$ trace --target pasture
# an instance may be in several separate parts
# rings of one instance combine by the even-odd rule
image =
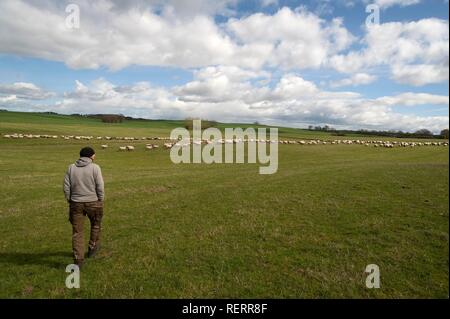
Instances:
[[[101,150],[102,140],[23,139],[16,140],[0,138],[0,298],[410,298],[448,298],[449,246],[448,176],[449,160],[448,147],[395,148],[387,149],[350,145],[279,145],[279,166],[276,175],[258,175],[258,164],[173,164],[166,149],[145,150],[146,141],[108,141],[109,149]],[[80,147],[93,145],[105,180],[106,197],[101,250],[94,260],[88,260],[82,271],[80,289],[67,289],[65,268],[71,261],[71,227],[68,221],[68,209],[62,191],[62,181],[68,165],[76,160]],[[183,126],[183,121],[128,121],[118,124],[106,124],[94,119],[52,115],[0,112],[0,135],[14,133],[91,135],[96,136],[168,136],[173,128]],[[369,264],[378,264],[381,275],[381,289],[366,289],[364,268]],[[280,138],[331,138],[327,133],[281,128]],[[118,147],[132,143],[137,149],[133,152],[118,152]]]

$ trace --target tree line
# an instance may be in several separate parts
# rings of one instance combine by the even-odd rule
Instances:
[[[396,130],[383,131],[377,130],[368,130],[364,129],[356,130],[338,130],[327,125],[323,126],[314,126],[310,125],[307,130],[315,131],[319,131],[330,132],[334,135],[340,136],[344,136],[348,134],[357,134],[369,136],[391,137],[402,138],[436,138],[449,139],[449,129],[444,129],[438,134],[433,134],[430,130],[426,129],[420,129],[414,132],[404,132],[400,130],[396,131]]]

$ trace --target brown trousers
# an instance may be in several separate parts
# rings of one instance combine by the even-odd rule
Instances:
[[[84,219],[85,215],[89,218],[91,227],[90,232],[89,248],[93,249],[98,246],[100,241],[101,223],[103,215],[103,202],[98,201],[94,202],[80,203],[71,201],[70,204],[69,220],[72,225],[72,243],[74,260],[84,260],[84,237],[83,233]]]

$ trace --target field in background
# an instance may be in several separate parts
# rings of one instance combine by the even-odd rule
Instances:
[[[145,141],[108,141],[110,149],[102,151],[99,146],[106,141],[81,141],[56,139],[10,140],[0,137],[0,298],[63,298],[80,297],[119,298],[276,297],[283,298],[448,297],[449,216],[448,211],[448,147],[435,147],[383,149],[356,145],[321,145],[317,146],[279,145],[279,170],[275,175],[259,175],[256,164],[174,165],[167,150],[144,151]],[[98,152],[97,163],[101,165],[106,184],[106,196],[102,251],[93,261],[89,260],[82,272],[80,290],[65,289],[65,266],[71,262],[71,227],[68,221],[68,210],[62,192],[62,180],[67,166],[76,159],[79,149],[87,144],[92,145]],[[184,121],[128,121],[121,124],[105,124],[97,120],[63,116],[0,112],[0,134],[18,133],[117,136],[168,136],[172,128],[183,126]],[[365,266],[373,263],[380,265],[382,289],[372,290],[365,288]],[[279,138],[338,138],[327,133],[281,128]],[[117,145],[135,144],[136,152],[117,152]]]
[[[171,130],[178,127],[184,127],[186,121],[182,120],[154,120],[150,121],[136,120],[126,120],[122,123],[103,123],[98,119],[83,117],[38,113],[0,112],[0,134],[11,134],[15,133],[30,134],[39,134],[103,136],[132,136],[136,137],[147,136],[169,136]],[[281,139],[321,139],[325,140],[346,139],[384,140],[399,141],[444,141],[441,139],[425,139],[412,138],[404,139],[388,137],[370,136],[364,136],[356,133],[343,136],[334,136],[332,132],[316,131],[284,127],[279,127],[278,132]],[[233,128],[238,127],[245,128],[249,127],[258,128],[267,128],[269,126],[232,123],[217,123],[216,127],[222,130],[227,127]]]

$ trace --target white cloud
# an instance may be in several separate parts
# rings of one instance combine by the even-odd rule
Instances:
[[[10,95],[8,96],[0,96],[0,103],[11,103],[17,101],[17,97],[14,95]]]
[[[420,0],[375,0],[375,2],[374,3],[384,9],[387,8],[397,5],[403,7],[413,5],[420,3]]]
[[[285,7],[272,14],[256,13],[240,18],[231,18],[223,23],[216,23],[213,14],[225,14],[236,5],[236,0],[207,1],[196,0],[188,5],[180,0],[139,0],[132,3],[115,0],[104,0],[95,2],[80,0],[81,18],[80,29],[70,30],[65,27],[65,7],[61,2],[50,0],[40,3],[24,0],[6,0],[0,2],[0,52],[22,56],[28,56],[63,62],[75,69],[86,68],[94,69],[105,66],[113,70],[118,70],[131,65],[150,65],[192,68],[220,65],[257,69],[263,69],[267,67],[280,68],[288,72],[299,69],[331,67],[344,74],[370,73],[368,69],[387,65],[391,70],[393,80],[412,85],[422,85],[442,82],[448,80],[449,35],[448,30],[448,21],[432,18],[409,22],[391,22],[367,28],[362,40],[363,48],[348,51],[356,39],[345,27],[342,18],[325,20],[301,7],[295,10]],[[394,4],[407,5],[408,1],[384,1],[379,3],[385,7]]]
[[[387,106],[406,106],[429,105],[438,105],[449,106],[449,97],[445,96],[422,93],[413,93],[407,92],[409,93],[403,93],[395,96],[383,97],[379,98],[375,100],[376,103],[380,103]]]
[[[261,6],[263,7],[267,7],[272,5],[276,6],[280,3],[279,2],[278,0],[261,0]]]
[[[31,83],[17,83],[0,86],[0,106],[11,109],[36,110],[46,109],[66,113],[122,113],[133,116],[152,118],[179,118],[195,116],[222,121],[250,121],[299,126],[307,124],[327,124],[340,127],[413,130],[423,127],[437,131],[448,125],[448,116],[432,117],[401,114],[396,111],[397,107],[440,105],[448,106],[448,96],[406,92],[395,95],[369,99],[351,91],[330,92],[298,75],[305,69],[326,69],[330,67],[346,75],[341,79],[327,83],[334,88],[372,84],[386,67],[392,80],[405,84],[417,86],[448,81],[449,49],[448,21],[432,18],[409,22],[391,22],[366,28],[361,39],[356,39],[345,27],[342,18],[323,19],[303,7],[296,9],[283,8],[272,14],[256,13],[237,18],[234,12],[236,0],[222,0],[218,1],[196,0],[189,2],[178,0],[138,0],[131,3],[117,0],[77,1],[81,9],[81,29],[70,30],[65,27],[65,4],[58,1],[5,0],[0,2],[0,52],[20,56],[28,56],[63,62],[75,69],[107,67],[115,71],[133,65],[155,65],[194,69],[194,78],[190,82],[170,88],[161,88],[144,81],[120,87],[102,78],[89,83],[76,82],[73,90],[62,95],[56,103],[46,103],[54,94]],[[395,5],[412,5],[415,0],[404,1],[378,0],[379,4],[385,8]],[[216,14],[232,17],[219,24],[214,18]],[[272,5],[277,1],[263,0],[260,5]]]
[[[341,19],[335,19],[327,24],[317,16],[304,10],[293,11],[288,8],[283,8],[272,16],[260,13],[257,13],[242,19],[230,19],[227,24],[228,30],[237,38],[239,42],[249,45],[264,45],[271,49],[266,59],[270,66],[281,66],[285,68],[316,68],[322,66],[328,57],[332,54],[343,50],[351,44],[354,38],[343,26]]]
[[[116,1],[106,0],[95,2],[80,0],[80,29],[66,29],[65,24],[66,15],[63,4],[56,1],[47,1],[39,5],[35,2],[21,0],[11,1],[0,1],[0,52],[60,61],[75,69],[86,68],[94,69],[104,66],[116,70],[132,65],[146,65],[173,66],[187,68],[214,65],[229,65],[250,68],[260,68],[266,65],[296,68],[320,67],[329,56],[347,48],[354,38],[343,26],[342,20],[325,21],[304,10],[293,11],[286,7],[271,15],[258,13],[238,19],[232,18],[222,24],[217,24],[209,12],[216,12],[228,7],[229,1],[221,1],[217,8],[211,4],[213,8],[186,13],[181,1],[171,1],[162,5],[162,1],[138,1],[132,5]],[[206,3],[215,3],[196,0],[194,4],[200,7]],[[151,11],[161,5],[159,14]],[[146,6],[147,2],[154,6]]]
[[[392,76],[397,82],[411,85],[416,86],[420,86],[428,84],[436,83],[440,83],[448,80],[449,76],[449,69],[448,65],[419,64],[417,65],[392,65]]]
[[[35,2],[11,1],[0,1],[0,52],[60,61],[75,69],[107,67],[116,70],[132,65],[147,65],[172,66],[186,68],[224,65],[256,69],[268,67],[281,68],[285,70],[331,67],[343,73],[367,73],[366,69],[386,65],[391,68],[393,79],[402,83],[418,85],[448,81],[448,21],[432,18],[409,22],[391,22],[367,28],[362,41],[364,48],[346,52],[356,39],[345,27],[341,18],[335,18],[330,21],[324,20],[303,8],[292,10],[286,7],[273,14],[256,13],[242,18],[231,18],[219,25],[208,13],[226,11],[234,1],[221,1],[195,13],[186,11],[180,1],[138,1],[131,4],[108,0],[98,2],[80,1],[81,13],[81,29],[70,30],[65,27],[65,8],[58,2],[48,1],[38,7]],[[205,0],[196,0],[194,4],[199,6],[204,4]],[[155,8],[160,8],[161,14],[154,13]]]
[[[377,25],[366,28],[366,33],[363,40],[364,48],[360,50],[353,50],[345,54],[337,54],[330,59],[330,66],[343,73],[353,73],[384,65],[390,67],[393,79],[406,84],[419,85],[441,82],[448,80],[449,42],[449,29],[448,21],[432,18],[409,22],[394,22]],[[414,79],[414,75],[423,76],[421,80]]]
[[[253,79],[262,78],[270,78],[271,74],[266,71],[259,71],[244,69],[234,66],[211,66],[198,70],[194,72],[194,77],[201,80],[214,78],[223,75],[225,75],[232,80],[237,81]]]
[[[20,99],[38,100],[42,100],[47,99],[55,95],[53,93],[45,90],[31,83],[21,82],[17,82],[12,84],[0,84],[0,95],[10,95]]]
[[[64,62],[72,68],[97,68],[103,65],[115,70],[134,64],[189,67],[201,65],[223,63],[233,54],[236,48],[228,36],[222,33],[212,18],[206,15],[196,15],[184,21],[169,10],[160,15],[156,14],[144,7],[117,8],[109,1],[92,2],[88,1],[80,1],[80,29],[66,29],[65,24],[65,10],[55,2],[47,2],[48,7],[22,1],[0,1],[0,52],[29,56]]]
[[[244,70],[236,67],[222,66],[209,67],[199,70],[194,73],[194,80],[184,85],[173,88],[174,93],[181,101],[190,102],[209,102],[216,103],[220,102],[242,100],[250,102],[265,94],[269,90],[266,88],[257,89],[251,84],[250,80],[269,79],[271,75],[270,73],[263,71]]]
[[[327,124],[337,128],[396,129],[412,131],[422,128],[426,128],[436,132],[448,126],[448,116],[419,116],[411,114],[402,114],[395,111],[396,107],[427,106],[441,106],[448,107],[448,96],[409,92],[391,96],[384,96],[373,99],[366,98],[357,93],[348,91],[334,92],[322,90],[313,83],[295,74],[285,74],[272,86],[260,85],[256,80],[261,76],[253,71],[241,70],[220,66],[198,70],[193,80],[182,86],[173,87],[168,89],[154,86],[147,82],[140,82],[127,86],[117,86],[104,79],[98,79],[88,84],[77,81],[74,90],[66,93],[55,103],[43,105],[37,104],[33,106],[37,110],[49,110],[67,114],[74,113],[120,113],[136,117],[178,119],[189,117],[198,117],[228,122],[249,122],[258,121],[271,124],[304,127],[310,124]],[[16,100],[4,101],[0,99],[0,106],[12,109],[34,109],[31,102],[24,103]]]
[[[354,74],[350,77],[335,81],[331,81],[330,86],[334,88],[342,87],[347,86],[353,86],[366,85],[374,82],[377,78],[378,77],[365,73],[357,73],[355,74]]]

